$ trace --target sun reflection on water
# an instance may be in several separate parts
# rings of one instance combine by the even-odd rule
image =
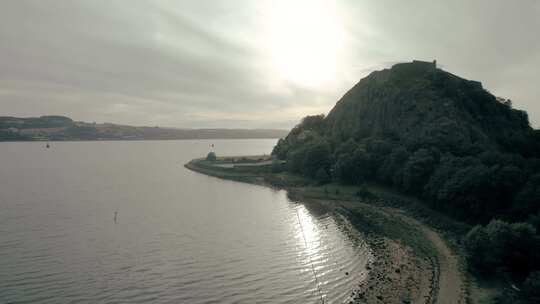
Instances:
[[[366,265],[372,257],[366,244],[360,235],[346,219],[338,214],[334,214],[322,206],[314,205],[294,204],[292,207],[294,211],[292,219],[294,219],[293,232],[297,249],[296,256],[303,276],[310,281],[306,282],[308,288],[307,293],[317,297],[317,303],[327,303],[327,301],[338,301],[335,303],[349,303],[352,291],[357,284],[365,280],[367,275]],[[346,286],[350,286],[350,289],[344,292],[336,289],[336,286]]]
[[[321,240],[319,228],[313,220],[313,217],[310,215],[308,210],[303,205],[299,205],[295,207],[299,223],[296,232],[296,237],[300,243],[299,245],[305,249],[305,253],[310,256],[317,255],[319,254],[319,249],[321,245]]]
[[[296,233],[297,239],[303,247],[306,255],[305,264],[308,264],[309,269],[313,274],[317,290],[323,304],[326,297],[321,288],[321,283],[319,280],[316,267],[313,262],[323,258],[321,255],[321,240],[319,228],[313,221],[313,218],[305,207],[299,204],[295,209],[298,221],[298,228]]]

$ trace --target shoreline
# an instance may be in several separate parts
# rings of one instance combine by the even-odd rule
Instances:
[[[367,266],[368,274],[366,279],[360,282],[351,293],[349,303],[451,303],[467,303],[467,278],[462,266],[461,256],[455,246],[448,246],[447,241],[436,230],[403,211],[399,206],[393,206],[380,197],[380,188],[374,197],[370,190],[364,198],[358,196],[356,187],[349,188],[337,185],[314,186],[296,177],[272,172],[271,166],[259,166],[257,170],[237,167],[226,168],[214,166],[209,162],[201,158],[190,161],[184,165],[188,170],[219,178],[285,190],[291,198],[305,204],[320,204],[326,207],[334,214],[345,217],[359,233],[363,234],[374,257],[372,264]]]
[[[231,137],[229,138],[125,138],[127,139],[119,138],[106,138],[84,139],[36,139],[14,140],[8,140],[0,139],[0,143],[6,143],[29,142],[49,142],[53,143],[72,142],[105,142],[124,141],[128,142],[147,141],[179,141],[212,140],[247,140],[260,139],[264,140],[277,139],[274,137],[239,137],[237,138]]]
[[[439,290],[440,270],[437,256],[421,255],[403,241],[366,228],[367,223],[356,215],[360,212],[366,217],[378,221],[382,218],[393,218],[391,223],[382,223],[379,225],[396,225],[410,233],[422,233],[416,223],[408,223],[393,209],[380,209],[367,203],[348,201],[339,201],[319,199],[306,199],[295,195],[294,199],[304,204],[318,204],[324,206],[335,215],[344,217],[357,232],[361,234],[368,245],[374,258],[367,266],[368,276],[351,291],[350,303],[455,303],[466,303],[462,298],[445,302],[438,298]]]

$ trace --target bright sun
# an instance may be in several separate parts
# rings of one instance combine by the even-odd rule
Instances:
[[[336,78],[336,70],[343,46],[344,34],[334,1],[314,0],[286,0],[284,1],[272,1],[269,10],[269,35],[267,39],[272,63],[272,67],[281,79],[302,86],[312,87],[322,85]]]

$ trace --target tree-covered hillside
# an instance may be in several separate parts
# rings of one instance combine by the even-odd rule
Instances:
[[[362,80],[343,96],[327,116],[308,116],[277,144],[273,152],[278,158],[287,160],[289,170],[324,182],[331,179],[350,184],[358,184],[367,181],[378,181],[423,198],[435,208],[467,221],[484,223],[495,217],[510,220],[522,220],[540,211],[540,132],[530,127],[526,112],[511,108],[511,101],[498,98],[486,91],[479,82],[463,79],[437,68],[434,63],[416,61],[395,65],[390,69],[374,72]]]
[[[287,162],[287,170],[315,180],[319,183],[336,182],[347,184],[382,183],[421,198],[431,207],[472,224],[478,224],[462,239],[470,267],[474,272],[518,282],[522,290],[509,289],[500,296],[497,303],[539,303],[540,263],[537,258],[540,247],[540,178],[540,132],[530,127],[526,112],[513,109],[511,101],[495,97],[483,88],[480,82],[466,80],[436,68],[435,63],[415,61],[411,63],[398,64],[389,69],[372,73],[357,84],[342,97],[328,115],[308,116],[274,147],[273,155]]]

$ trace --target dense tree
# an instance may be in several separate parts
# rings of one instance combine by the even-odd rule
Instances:
[[[521,218],[533,214],[540,212],[540,173],[538,173],[529,178],[527,182],[515,197],[512,208],[512,212],[516,217]]]
[[[390,154],[395,147],[395,144],[388,140],[376,138],[369,138],[365,140],[366,150],[369,154],[373,169],[375,174],[376,169],[380,167],[384,161],[386,157]]]
[[[466,80],[439,69],[427,62],[396,64],[390,69],[374,72],[359,82],[341,98],[327,116],[308,116],[284,139],[280,141],[272,153],[281,159],[287,159],[289,170],[325,181],[327,174],[338,182],[359,185],[367,181],[376,181],[399,189],[422,198],[430,206],[469,223],[478,224],[464,238],[463,243],[466,249],[470,266],[486,274],[502,271],[523,281],[529,272],[540,269],[534,254],[540,251],[539,239],[535,229],[540,227],[540,130],[531,129],[526,113],[515,109],[505,100],[498,99],[483,88],[480,82]],[[523,304],[538,295],[539,275],[532,273],[523,285],[524,290]],[[518,303],[518,297],[513,297],[500,298],[508,303]]]
[[[290,171],[297,174],[302,174],[303,172],[303,167],[306,149],[305,148],[301,148],[293,151],[288,152],[286,160],[287,160],[287,166],[289,170]]]
[[[321,184],[325,184],[331,181],[331,177],[330,176],[325,168],[319,168],[316,173],[315,175],[315,179]]]
[[[4,141],[21,140],[26,140],[30,139],[29,137],[17,132],[13,132],[8,130],[0,130],[0,141]]]
[[[288,169],[293,172],[299,174],[312,178],[315,178],[319,170],[322,169],[329,175],[331,162],[331,148],[328,142],[323,139],[316,137],[314,137],[301,146],[297,147],[288,151],[286,159]]]
[[[331,152],[330,145],[325,141],[316,141],[307,145],[305,151],[304,158],[302,162],[302,173],[307,176],[314,178],[319,169],[324,169],[327,173],[330,168],[331,160]]]
[[[350,139],[342,143],[338,146],[337,147],[334,152],[334,158],[338,158],[342,155],[347,155],[352,156],[352,155],[357,148],[358,150],[359,145],[358,144],[354,139],[350,138]]]
[[[422,198],[434,207],[466,221],[484,224],[495,216],[510,221],[525,221],[530,214],[538,214],[540,208],[540,131],[531,129],[526,113],[514,109],[484,90],[479,82],[466,80],[436,68],[430,63],[415,62],[395,65],[391,69],[375,72],[361,81],[346,93],[327,116],[319,115],[305,117],[286,138],[279,141],[273,152],[279,159],[287,159],[289,170],[313,178],[322,167],[331,178],[343,183],[356,184],[371,180],[390,185]]]
[[[272,155],[274,155],[279,159],[286,159],[288,150],[289,150],[289,146],[285,139],[281,138],[282,139],[279,139],[277,144],[274,147],[272,151]]]
[[[376,175],[379,180],[385,183],[392,184],[401,187],[402,183],[402,178],[403,166],[409,158],[410,154],[403,146],[398,146],[394,148],[387,158],[386,158],[378,169]]]
[[[433,170],[436,163],[436,160],[430,151],[426,149],[422,148],[412,154],[405,165],[403,171],[403,188],[407,191],[413,193],[420,193],[420,192],[430,176]]]
[[[349,184],[360,184],[373,175],[373,168],[371,160],[371,155],[358,145],[355,150],[340,153],[336,158],[334,165],[334,175],[341,182]]]
[[[346,184],[354,184],[358,182],[358,175],[355,169],[357,165],[353,163],[353,159],[351,154],[347,153],[340,153],[336,158],[333,169],[334,177],[339,181]]]
[[[300,126],[305,130],[310,130],[320,134],[323,134],[324,130],[324,118],[325,118],[324,114],[320,114],[320,115],[307,116],[303,119],[301,124]]]
[[[488,255],[490,252],[490,248],[489,237],[483,226],[477,225],[470,230],[464,239],[464,245],[467,251],[468,258],[469,264],[478,270],[485,272],[491,271],[498,262],[493,255]]]
[[[523,285],[523,294],[524,292],[523,298],[529,303],[540,303],[540,271],[534,271],[536,272],[531,272],[528,277],[525,281]]]
[[[518,274],[526,274],[529,270],[538,268],[535,255],[539,247],[539,240],[536,234],[536,230],[532,225],[525,223],[517,223],[511,224],[498,220],[492,220],[486,227],[476,226],[464,237],[464,245],[466,249],[470,266],[484,273],[490,273],[498,270],[509,271]]]

